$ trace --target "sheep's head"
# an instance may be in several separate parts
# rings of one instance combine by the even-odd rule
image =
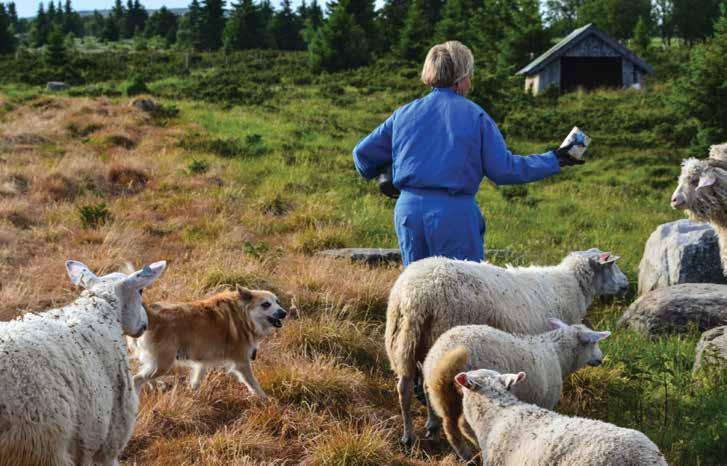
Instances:
[[[73,283],[101,296],[109,292],[113,293],[118,303],[119,318],[124,334],[134,337],[140,336],[146,329],[148,325],[148,318],[142,304],[141,294],[143,289],[159,278],[166,266],[166,261],[156,262],[128,275],[118,272],[105,275],[98,277],[86,266],[80,262],[68,260],[66,264],[67,271]]]
[[[492,396],[497,396],[510,391],[513,386],[520,383],[526,379],[526,372],[521,372],[514,374],[502,374],[496,371],[487,369],[479,369],[457,374],[454,379],[456,384],[463,388],[463,395],[467,396],[467,392],[480,393]]]
[[[591,279],[590,283],[582,283],[582,286],[590,288],[595,296],[623,296],[628,290],[629,285],[628,280],[624,273],[621,271],[616,262],[620,257],[608,252],[604,252],[595,247],[585,251],[579,251],[571,252],[564,261],[572,267],[577,273],[579,269],[583,271],[584,278],[589,276]]]
[[[725,216],[725,202],[724,197],[727,193],[727,166],[724,161],[716,157],[711,157],[707,159],[699,160],[694,158],[686,159],[682,164],[682,168],[677,187],[672,196],[671,201],[672,208],[680,210],[686,210],[694,219],[709,222]]]
[[[602,340],[608,337],[611,333],[607,331],[595,331],[582,324],[569,325],[555,318],[550,318],[548,322],[552,329],[556,330],[560,329],[571,334],[577,344],[576,351],[576,358],[574,365],[571,369],[574,371],[587,365],[594,366],[598,366],[602,364],[603,360],[603,354],[598,344]]]

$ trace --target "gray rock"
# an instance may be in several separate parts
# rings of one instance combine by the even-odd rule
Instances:
[[[713,365],[727,367],[727,326],[723,326],[714,328],[703,333],[697,346],[694,368],[694,372],[698,371],[703,365]]]
[[[399,249],[365,248],[345,248],[343,249],[334,249],[319,251],[317,255],[341,258],[345,258],[355,262],[362,262],[371,265],[375,265],[387,263],[401,263],[401,257]]]
[[[647,241],[642,259],[639,265],[638,295],[657,289],[683,283],[710,283],[727,284],[727,278],[723,275],[719,251],[718,238],[713,228],[707,224],[694,222],[686,219],[660,225],[652,234]]]
[[[631,329],[646,335],[656,335],[670,333],[684,333],[692,322],[702,332],[721,325],[727,325],[727,285],[709,284],[680,284],[652,291],[642,296],[631,305],[618,322],[617,326]]]
[[[69,88],[69,85],[63,82],[57,81],[51,81],[47,83],[47,90],[54,92],[61,91]]]
[[[148,98],[138,98],[131,101],[131,106],[139,109],[147,113],[154,113],[160,110],[161,106],[153,100]]]

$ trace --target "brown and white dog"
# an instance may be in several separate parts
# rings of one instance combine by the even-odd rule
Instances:
[[[132,346],[142,366],[133,379],[137,394],[146,382],[167,372],[176,364],[191,366],[190,388],[197,388],[209,369],[215,366],[223,366],[252,392],[263,399],[267,397],[252,373],[251,360],[255,358],[258,344],[260,340],[282,326],[282,320],[288,315],[272,292],[260,290],[250,290],[238,286],[235,290],[223,291],[205,299],[186,303],[155,303],[145,306],[149,321],[149,328]]]

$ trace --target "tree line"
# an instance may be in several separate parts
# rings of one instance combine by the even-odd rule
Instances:
[[[545,11],[541,12],[539,0],[386,0],[382,9],[376,11],[375,0],[330,0],[325,6],[325,13],[317,0],[293,8],[290,0],[284,0],[277,9],[267,0],[210,0],[192,0],[184,16],[179,16],[164,7],[150,14],[138,0],[116,0],[106,17],[97,11],[83,18],[73,10],[71,0],[56,3],[52,0],[45,6],[41,1],[35,18],[30,21],[18,20],[14,3],[0,4],[0,53],[12,53],[21,37],[29,46],[40,47],[50,44],[52,35],[68,38],[89,35],[111,42],[127,39],[158,39],[163,45],[203,51],[258,49],[308,50],[310,63],[314,68],[334,70],[364,65],[381,56],[393,54],[404,59],[421,60],[429,47],[439,41],[457,39],[467,44],[489,63],[510,69],[522,66],[549,47],[554,37],[561,37],[580,25],[594,23],[620,40],[628,40],[641,52],[648,48],[653,36],[660,36],[667,46],[677,37],[690,45],[711,36],[722,0],[545,0]]]

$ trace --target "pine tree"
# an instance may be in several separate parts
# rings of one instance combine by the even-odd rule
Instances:
[[[644,55],[648,53],[649,48],[651,41],[651,36],[647,22],[643,17],[640,17],[637,22],[633,33],[632,40],[633,47],[637,53]]]
[[[45,60],[51,67],[59,68],[66,64],[66,51],[63,34],[59,28],[55,27],[48,36],[48,43],[45,52]]]
[[[398,55],[405,59],[421,61],[431,45],[432,33],[431,35],[432,26],[429,22],[429,18],[425,10],[425,0],[412,0],[406,15],[397,49]]]
[[[224,12],[225,0],[204,0],[201,8],[202,18],[201,24],[202,38],[202,45],[205,50],[218,50],[222,45],[222,37],[225,24]]]
[[[302,50],[303,44],[301,34],[302,26],[300,17],[296,15],[291,6],[291,0],[283,0],[281,9],[275,13],[273,21],[273,31],[276,45],[279,49],[286,50]]]
[[[224,30],[224,44],[225,50],[241,50],[259,48],[263,26],[260,13],[259,6],[255,5],[253,0],[240,0],[238,4],[233,4],[233,10],[227,23]]]
[[[13,33],[11,29],[11,20],[10,16],[6,10],[4,4],[0,3],[0,55],[11,54],[15,51],[16,41]]]
[[[36,47],[41,47],[47,43],[50,30],[50,23],[42,2],[39,5],[38,11],[35,19],[33,23],[33,42]]]
[[[309,62],[314,69],[323,69],[331,71],[357,67],[367,64],[371,59],[371,55],[367,40],[366,32],[357,22],[354,15],[347,10],[347,0],[343,0],[334,6],[327,21],[313,37],[309,46]]]
[[[673,0],[673,10],[674,26],[677,30],[677,34],[689,43],[703,40],[712,35],[714,18],[719,17],[721,0]]]
[[[11,29],[16,33],[20,33],[19,28],[19,23],[15,2],[9,2],[7,6],[7,12],[9,19]]]

